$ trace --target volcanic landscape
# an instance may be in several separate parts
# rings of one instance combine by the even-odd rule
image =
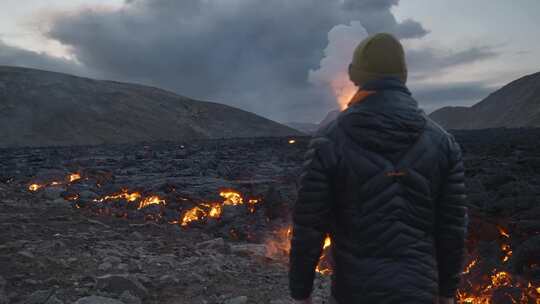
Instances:
[[[10,148],[0,150],[0,303],[108,303],[112,304],[159,303],[290,303],[287,284],[287,258],[290,233],[290,209],[294,202],[303,155],[310,140],[307,136],[270,138],[219,139],[214,140],[48,148]],[[540,129],[494,129],[453,132],[464,149],[470,210],[467,264],[464,268],[458,303],[540,303],[540,139]],[[327,303],[331,270],[327,260],[331,240],[327,239],[315,286],[315,303]]]

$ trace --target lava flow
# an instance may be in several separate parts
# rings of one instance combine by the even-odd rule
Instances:
[[[265,244],[266,251],[266,255],[268,258],[287,261],[289,257],[292,234],[292,230],[291,226],[275,230]],[[324,240],[321,256],[315,270],[322,275],[328,275],[332,273],[332,269],[330,252],[331,248],[331,238],[327,235]]]
[[[238,206],[246,204],[244,199],[241,194],[233,190],[225,190],[220,192],[220,196],[224,199],[222,203],[202,203],[198,205],[187,211],[179,221],[174,221],[170,223],[176,224],[178,223],[182,226],[188,226],[190,223],[203,220],[207,218],[212,218],[216,219],[221,217],[222,211],[223,206]],[[252,212],[254,212],[255,205],[259,203],[259,199],[249,199],[247,202],[248,209]]]
[[[540,304],[540,281],[535,284],[526,278],[511,274],[508,265],[513,253],[510,244],[511,236],[508,230],[500,226],[496,226],[499,233],[499,243],[500,257],[498,262],[499,266],[490,270],[486,268],[490,263],[478,255],[471,255],[465,269],[462,273],[462,280],[461,287],[458,291],[457,298],[457,303],[468,304],[514,303],[533,303]]]
[[[516,249],[519,249],[519,242],[513,238],[513,233],[504,227],[486,223],[497,236],[495,241],[484,242],[482,246],[489,246],[489,250],[480,251],[480,241],[475,241],[476,235],[471,233],[468,242],[475,245],[468,247],[472,250],[467,258],[467,263],[462,272],[462,280],[457,296],[457,303],[466,304],[519,303],[533,303],[540,304],[540,268],[537,259],[533,257],[533,261],[525,266],[529,268],[524,274],[518,273],[512,265],[516,263]],[[80,199],[80,193],[68,192],[63,198],[73,202],[76,208],[88,208],[100,214],[107,214],[125,218],[131,218],[128,214],[136,216],[142,214],[144,219],[179,225],[185,229],[196,223],[203,224],[213,220],[220,221],[226,208],[245,208],[247,214],[256,213],[258,206],[264,201],[260,198],[245,198],[240,192],[230,189],[219,191],[220,200],[212,202],[198,202],[176,195],[164,197],[153,193],[123,189],[117,193],[107,194],[85,202]],[[292,231],[290,224],[282,223],[284,227],[271,233],[265,244],[267,257],[286,262],[289,254]],[[48,187],[67,187],[89,179],[78,173],[72,173],[63,179],[42,183],[32,183],[27,186],[27,190],[36,193]],[[321,256],[316,271],[322,275],[327,275],[333,272],[330,251],[333,243],[328,235],[324,241]],[[496,260],[491,256],[486,256],[486,251],[495,254]],[[171,210],[174,217],[170,219]]]

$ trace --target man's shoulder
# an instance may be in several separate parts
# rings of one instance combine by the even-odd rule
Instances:
[[[336,118],[329,122],[325,124],[320,126],[313,136],[315,138],[325,138],[329,140],[334,140],[337,132],[338,132],[338,125],[339,117],[343,115],[343,111],[336,116]]]
[[[431,134],[433,136],[442,139],[440,140],[451,141],[455,141],[454,136],[450,133],[443,127],[432,119],[427,115],[425,115],[426,123],[425,130]]]

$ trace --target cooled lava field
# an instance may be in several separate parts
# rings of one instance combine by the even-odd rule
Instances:
[[[211,140],[177,143],[149,143],[133,145],[1,149],[0,157],[0,303],[108,303],[112,304],[161,303],[290,303],[287,286],[287,260],[291,207],[294,201],[303,154],[309,141],[308,137]],[[468,255],[457,303],[540,303],[540,135],[540,130],[510,129],[454,132],[464,151],[470,207],[470,224],[467,244]],[[315,303],[327,303],[331,270],[327,265],[326,257],[332,241],[327,239],[315,286]]]

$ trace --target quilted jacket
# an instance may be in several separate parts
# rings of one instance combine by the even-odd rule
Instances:
[[[332,294],[340,304],[361,303],[433,303],[437,296],[454,297],[462,269],[467,222],[467,210],[465,206],[464,168],[460,148],[452,136],[431,120],[418,107],[407,88],[397,79],[389,78],[368,83],[362,88],[377,92],[343,112],[334,122],[320,130],[312,140],[306,156],[293,216],[293,237],[291,243],[289,280],[291,294],[294,299],[306,299],[312,291],[315,268],[320,257],[325,235],[330,235],[332,242],[332,254],[335,266],[332,277]]]

